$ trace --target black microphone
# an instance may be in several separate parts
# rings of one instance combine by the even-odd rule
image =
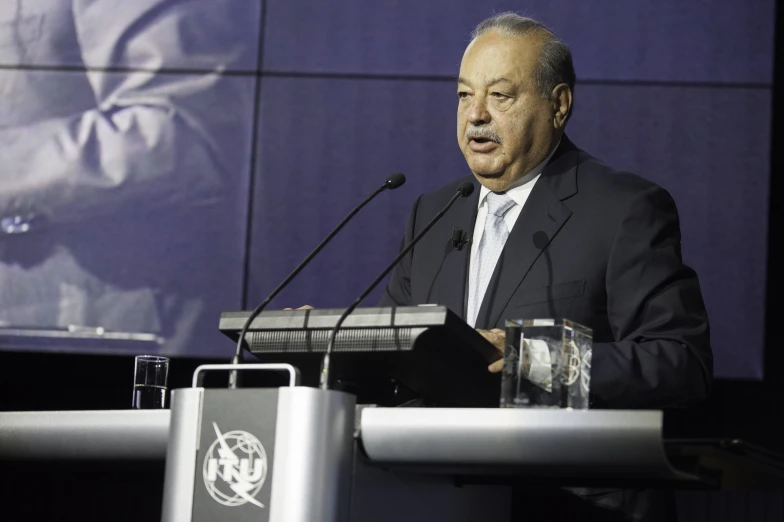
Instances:
[[[454,228],[453,230],[451,239],[453,247],[458,248],[461,244],[461,243],[463,236],[463,230],[458,228]]]
[[[264,309],[301,271],[333,238],[361,209],[383,191],[389,189],[396,189],[405,183],[406,177],[401,173],[395,173],[386,178],[385,182],[347,215],[330,233],[269,295],[264,301],[253,310],[246,320],[239,336],[235,355],[232,360],[232,364],[241,364],[243,360],[243,347],[248,330],[252,322]],[[238,381],[237,370],[230,372],[229,388],[236,388]]]
[[[326,391],[329,387],[329,371],[330,357],[338,331],[345,320],[367,296],[399,262],[443,216],[451,207],[458,198],[466,197],[472,194],[474,190],[474,185],[470,182],[465,182],[460,184],[456,192],[449,201],[416,236],[400,251],[389,265],[382,272],[342,314],[333,328],[331,332],[326,351],[322,361],[322,365],[320,379],[320,388]]]
[[[453,247],[459,250],[466,244],[470,242],[470,240],[467,235],[462,229],[458,228],[454,228],[452,233],[451,240]]]

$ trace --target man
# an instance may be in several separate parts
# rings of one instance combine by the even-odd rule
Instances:
[[[613,170],[574,146],[564,132],[571,113],[575,78],[569,48],[540,23],[512,14],[501,14],[479,24],[463,57],[458,82],[457,138],[478,188],[472,197],[460,199],[393,273],[381,303],[386,305],[445,304],[502,347],[502,329],[505,319],[565,317],[594,329],[592,372],[593,405],[617,408],[661,408],[694,404],[709,395],[712,371],[708,321],[696,274],[681,261],[678,215],[672,198],[664,189],[634,175]],[[419,198],[408,220],[406,240],[410,239],[442,208],[464,178]],[[470,248],[449,248],[453,228],[473,231]]]
[[[169,0],[15,0],[0,3],[0,239],[0,327],[88,328],[147,334],[164,342],[140,346],[102,345],[103,350],[127,349],[136,353],[162,350],[169,354],[210,350],[209,335],[219,338],[211,319],[240,295],[241,279],[217,278],[217,287],[204,287],[209,274],[223,274],[240,255],[241,230],[227,235],[226,226],[245,220],[228,194],[240,195],[251,124],[252,81],[221,74],[224,69],[256,66],[258,5],[227,0],[184,2]]]
[[[461,198],[394,271],[382,300],[383,305],[446,304],[502,350],[505,319],[534,318],[566,318],[593,328],[592,407],[631,408],[663,408],[696,404],[710,393],[712,371],[708,320],[696,274],[682,263],[678,215],[673,200],[665,190],[635,175],[616,171],[574,146],[564,132],[572,111],[575,75],[569,48],[539,22],[507,12],[482,22],[475,30],[462,59],[458,82],[457,139],[477,186],[472,198]],[[462,179],[418,198],[407,223],[406,242],[419,232],[455,192]],[[641,504],[623,494],[595,498],[595,503],[634,512]],[[473,231],[469,248],[451,247],[452,230]],[[500,364],[493,364],[489,371],[499,372]]]

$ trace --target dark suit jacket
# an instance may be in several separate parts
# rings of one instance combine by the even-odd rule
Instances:
[[[712,377],[712,356],[709,340],[709,324],[696,273],[682,262],[679,221],[674,201],[666,190],[640,177],[612,169],[576,147],[565,137],[534,187],[508,239],[485,296],[477,321],[477,328],[503,328],[505,319],[538,318],[567,318],[592,328],[594,335],[591,382],[593,407],[632,408],[663,408],[695,404],[709,394]],[[418,198],[408,220],[405,241],[409,242],[448,201],[462,181],[473,181],[476,189],[471,197],[459,199],[394,271],[381,302],[385,305],[443,304],[465,317],[470,244],[455,249],[451,240],[454,227],[472,233],[477,211],[480,184],[471,175]]]

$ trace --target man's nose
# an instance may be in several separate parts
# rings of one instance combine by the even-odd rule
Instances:
[[[489,123],[491,118],[487,108],[486,99],[482,96],[475,96],[467,111],[466,117],[469,122],[474,125],[480,125]]]

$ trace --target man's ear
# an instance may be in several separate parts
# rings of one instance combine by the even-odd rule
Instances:
[[[556,86],[553,90],[551,98],[553,106],[553,110],[554,114],[553,123],[555,129],[563,129],[568,121],[571,112],[572,104],[572,93],[568,85],[561,83]]]

